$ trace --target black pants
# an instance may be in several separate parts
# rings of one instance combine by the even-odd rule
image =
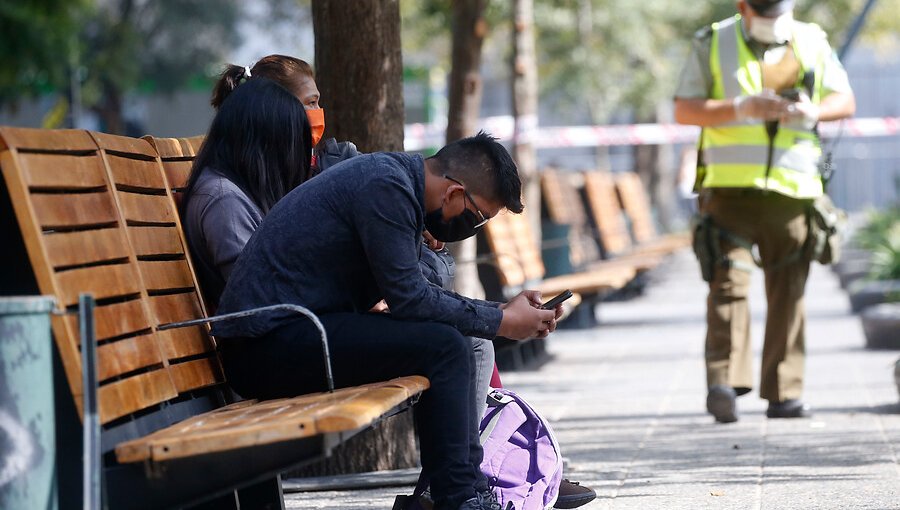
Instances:
[[[472,404],[476,390],[472,342],[454,328],[440,323],[399,321],[386,314],[335,313],[322,315],[320,319],[327,332],[336,388],[387,380],[398,376],[421,375],[428,377],[431,385],[414,408],[424,474],[431,480],[431,489],[437,508],[456,508],[465,500],[488,487],[480,468],[482,452],[478,439],[478,421]],[[325,375],[318,331],[304,318],[287,324],[260,338],[224,339],[220,342],[226,376],[235,391],[244,397],[261,398],[282,398],[325,389]]]

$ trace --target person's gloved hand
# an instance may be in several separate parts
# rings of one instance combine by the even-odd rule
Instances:
[[[770,90],[765,90],[761,93],[747,96],[739,96],[733,100],[733,104],[736,117],[738,121],[749,120],[778,120],[788,113],[788,108],[791,103]]]
[[[789,104],[786,112],[782,117],[782,122],[800,122],[805,129],[812,129],[818,121],[820,113],[820,109],[818,105],[812,103],[808,95],[802,91],[798,101]]]

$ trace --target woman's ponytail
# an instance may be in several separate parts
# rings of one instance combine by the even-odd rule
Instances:
[[[221,74],[214,88],[210,103],[214,109],[218,110],[221,105],[232,91],[245,79],[249,78],[247,68],[233,64],[229,64]]]

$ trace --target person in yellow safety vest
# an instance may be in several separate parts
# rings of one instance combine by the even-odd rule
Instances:
[[[737,421],[736,397],[749,392],[753,386],[749,309],[747,299],[751,269],[756,261],[764,270],[768,305],[759,395],[768,401],[767,417],[775,418],[809,417],[809,407],[802,402],[805,351],[803,295],[810,264],[807,256],[799,256],[808,234],[807,215],[812,200],[823,194],[823,179],[819,170],[822,153],[815,127],[817,123],[849,117],[855,112],[855,99],[846,73],[819,26],[793,20],[793,0],[737,0],[739,14],[698,31],[675,94],[675,119],[680,123],[701,126],[697,183],[701,214],[717,235],[706,237],[714,257],[703,277],[709,281],[705,354],[707,371],[707,409],[719,423]]]

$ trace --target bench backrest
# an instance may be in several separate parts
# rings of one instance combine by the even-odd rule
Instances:
[[[583,200],[572,178],[581,178],[581,175],[571,172],[562,172],[548,168],[541,172],[542,200],[547,210],[550,221],[554,223],[569,226],[568,241],[570,252],[570,262],[575,268],[598,260],[600,256],[597,243],[591,234],[590,227]]]
[[[95,313],[98,347],[99,402],[101,423],[107,424],[128,415],[150,409],[192,391],[224,382],[211,338],[204,327],[158,332],[158,325],[204,316],[205,312],[189,258],[167,178],[157,152],[147,141],[78,130],[44,130],[0,127],[0,165],[41,293],[57,296],[60,305],[73,310],[80,292],[92,292],[99,303]],[[80,350],[77,320],[72,314],[53,318],[53,331],[73,396],[80,409],[82,399]]]
[[[534,240],[534,235],[526,213],[514,214],[504,210],[489,221],[484,227],[485,237],[493,255],[501,285],[505,287],[519,287],[528,282],[540,281],[546,272],[539,249]]]
[[[659,235],[653,220],[650,200],[648,195],[639,175],[633,172],[626,172],[616,175],[616,187],[624,210],[630,219],[632,232],[636,243],[640,245],[655,240]]]
[[[633,247],[631,235],[620,205],[614,177],[610,172],[602,171],[584,172],[584,185],[593,220],[597,230],[597,234],[606,256],[613,256],[630,251]]]

